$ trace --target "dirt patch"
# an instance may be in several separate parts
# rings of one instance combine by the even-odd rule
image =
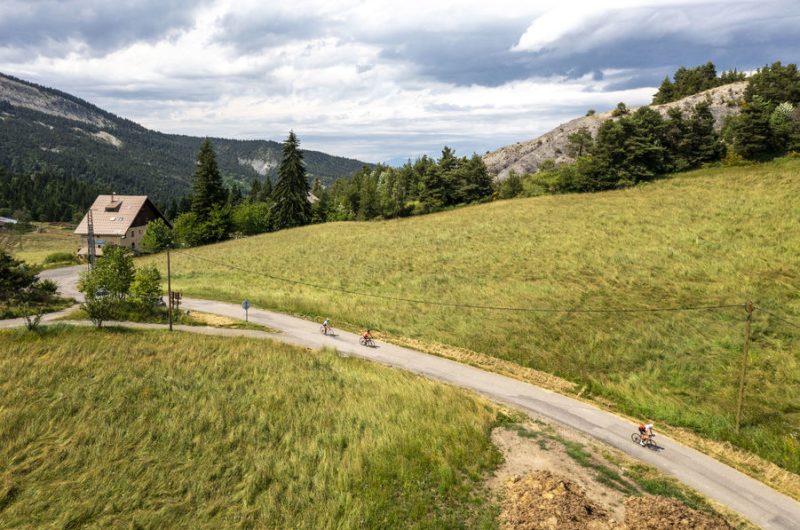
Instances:
[[[624,503],[626,496],[621,492],[594,480],[590,471],[580,465],[567,454],[563,445],[549,440],[543,427],[534,423],[527,423],[522,431],[503,428],[496,428],[492,434],[492,440],[504,456],[504,461],[487,483],[490,489],[502,495],[505,485],[512,479],[537,471],[547,471],[554,474],[567,477],[581,487],[589,499],[596,504],[601,505],[618,521],[624,521]]]
[[[501,529],[508,530],[570,529],[575,530],[637,530],[644,527],[650,530],[734,530],[731,526],[719,517],[695,510],[674,499],[652,496],[629,498],[625,505],[625,521],[621,523],[610,515],[603,507],[589,499],[583,488],[574,482],[547,471],[534,471],[522,477],[517,476],[508,480],[499,521]]]
[[[501,507],[499,522],[503,530],[515,530],[563,528],[579,530],[697,529],[702,530],[731,530],[735,527],[726,521],[733,521],[738,528],[754,528],[751,524],[724,510],[716,510],[695,493],[671,479],[663,477],[656,470],[630,460],[620,453],[591,441],[585,436],[563,427],[536,420],[531,420],[495,428],[491,439],[504,456],[504,461],[487,481],[487,487],[498,496]],[[654,487],[659,490],[657,495],[651,495]]]
[[[190,314],[191,319],[198,323],[200,323],[214,327],[222,327],[234,325],[237,321],[237,320],[224,316],[194,311],[193,310]]]
[[[631,528],[641,527],[650,530],[668,530],[681,529],[704,530],[730,530],[734,528],[719,517],[688,508],[677,500],[661,497],[649,496],[629,499],[626,503],[626,523]]]
[[[518,530],[549,529],[565,529],[608,530],[620,528],[620,525],[601,508],[589,500],[580,486],[573,482],[546,471],[537,471],[522,477],[512,478],[507,485],[507,490],[500,517],[501,528]]]

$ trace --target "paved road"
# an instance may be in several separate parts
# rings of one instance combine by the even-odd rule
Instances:
[[[632,443],[629,437],[636,427],[628,421],[591,405],[517,380],[445,359],[394,345],[380,343],[374,348],[359,346],[357,335],[340,331],[333,337],[321,335],[318,324],[284,314],[250,308],[249,320],[282,331],[272,336],[277,340],[312,348],[330,347],[342,352],[413,372],[434,379],[472,390],[495,401],[514,406],[535,417],[545,417],[587,434],[663,471],[740,514],[765,529],[795,530],[800,528],[800,503],[721,463],[708,456],[661,435],[657,439],[663,451],[655,452]],[[184,298],[182,308],[238,318],[243,318],[243,310],[236,304]],[[74,287],[79,267],[44,271],[41,276],[53,279],[63,286],[63,293],[77,298]]]

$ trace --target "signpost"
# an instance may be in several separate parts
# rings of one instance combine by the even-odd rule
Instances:
[[[248,322],[248,311],[251,305],[249,301],[250,300],[245,299],[242,303],[242,307],[245,311],[245,321]]]

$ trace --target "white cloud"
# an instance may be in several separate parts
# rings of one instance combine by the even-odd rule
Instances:
[[[634,106],[648,101],[659,78],[676,65],[704,62],[748,22],[752,24],[753,1],[713,5],[699,0],[667,0],[594,2],[556,1],[523,3],[509,0],[366,2],[359,0],[310,0],[295,4],[266,5],[258,0],[217,0],[194,10],[191,20],[173,28],[158,27],[136,40],[95,48],[87,31],[60,41],[57,26],[37,30],[53,37],[34,49],[0,37],[0,71],[73,93],[113,112],[165,132],[245,138],[282,139],[292,127],[307,147],[372,161],[439,151],[444,143],[456,144],[460,152],[481,151],[531,137],[590,109],[605,110],[622,101]],[[758,3],[762,17],[780,17],[769,26],[778,29],[800,13],[794,3]],[[641,50],[625,50],[625,38],[656,39],[656,52],[662,54],[660,37],[676,36],[669,59]],[[746,43],[748,53],[758,39],[773,54],[772,35],[758,35]],[[753,66],[785,57],[759,57]],[[25,20],[37,19],[31,7]]]

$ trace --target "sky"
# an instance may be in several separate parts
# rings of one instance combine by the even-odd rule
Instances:
[[[719,71],[733,68],[749,71],[774,61],[797,62],[800,56],[800,1],[613,0],[609,1],[407,0],[402,1],[328,0],[267,1],[263,0],[0,0],[0,72],[65,91],[121,116],[163,132],[232,138],[283,140],[291,129],[299,136],[303,147],[372,162],[398,162],[424,154],[435,155],[447,144],[462,155],[481,154],[507,144],[530,139],[591,109],[606,111],[622,100],[630,106],[648,103],[663,78],[681,65],[694,66],[713,60]]]

